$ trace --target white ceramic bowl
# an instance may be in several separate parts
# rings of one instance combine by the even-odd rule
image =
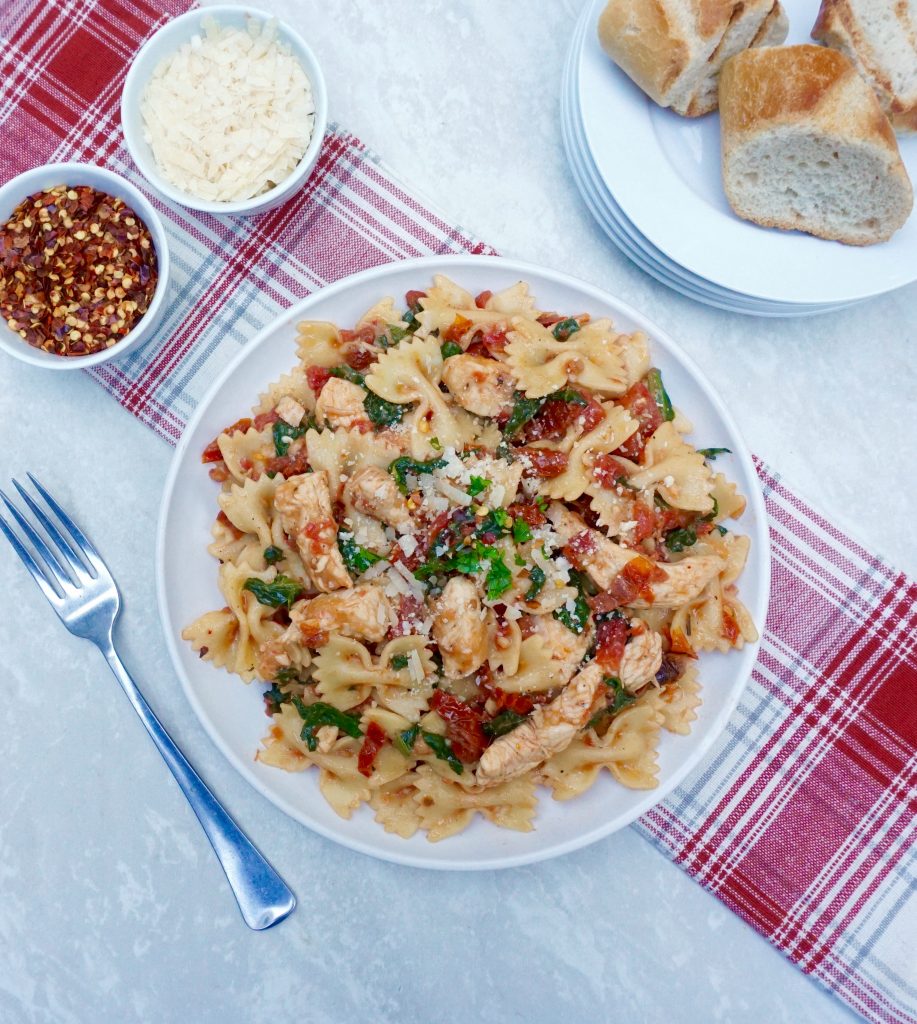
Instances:
[[[303,319],[330,320],[347,327],[380,298],[389,294],[400,302],[407,290],[427,287],[434,272],[447,274],[472,293],[501,289],[525,279],[542,309],[573,310],[611,316],[623,331],[642,329],[649,335],[654,364],[662,369],[672,399],[694,423],[693,437],[699,444],[726,446],[733,452],[716,462],[748,499],[748,509],[735,528],[751,538],[750,558],[737,586],[758,628],[763,631],[769,592],[770,565],[767,517],[754,465],[728,412],[698,369],[671,338],[628,305],[597,288],[563,274],[509,259],[465,255],[432,257],[388,264],[339,281],[295,304],[245,346],[203,397],[177,448],[164,491],[157,543],[157,584],[160,613],[170,653],[187,698],[208,734],[242,775],[287,814],[334,841],[379,858],[420,867],[444,869],[485,869],[509,867],[567,853],[620,829],[664,798],[705,755],[724,729],[752,671],[759,644],[725,654],[702,654],[699,661],[703,703],[690,736],[662,735],[659,786],[652,791],[626,790],[605,773],[588,792],[570,802],[556,802],[542,789],[533,833],[510,832],[478,818],[466,831],[441,843],[429,843],[421,833],[407,840],[385,832],[365,806],[346,822],[336,815],[318,790],[318,771],[290,774],[255,761],[254,756],[267,727],[260,684],[247,685],[202,659],[180,638],[181,630],[203,612],[226,604],[217,586],[217,563],[207,551],[219,493],[200,460],[200,452],[225,425],[246,414],[267,384],[289,370],[296,360],[296,323]]]
[[[157,192],[176,203],[192,209],[217,215],[255,215],[280,205],[304,184],[318,158],[327,125],[327,93],[324,77],[315,55],[300,35],[288,25],[268,13],[250,6],[209,5],[194,9],[166,24],[147,41],[134,58],[124,82],[121,103],[121,116],[126,145],[137,167]],[[313,135],[300,162],[287,178],[272,189],[248,200],[228,202],[207,201],[177,188],[162,175],[151,149],[144,136],[141,101],[145,88],[161,60],[203,31],[201,22],[209,17],[220,25],[245,28],[250,18],[266,21],[273,19],[277,24],[277,38],[288,46],[300,62],[310,82],[315,109]]]
[[[71,357],[55,355],[33,347],[7,326],[5,320],[0,316],[0,349],[25,362],[51,370],[84,369],[121,358],[147,341],[157,325],[168,289],[170,261],[167,239],[161,219],[148,199],[133,185],[119,174],[99,166],[74,162],[43,165],[26,171],[0,187],[0,223],[5,222],[20,203],[29,196],[58,185],[87,186],[124,200],[144,222],[151,235],[157,258],[158,279],[151,303],[143,316],[129,333],[112,347],[93,354]]]

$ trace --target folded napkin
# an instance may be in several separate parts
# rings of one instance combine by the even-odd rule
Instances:
[[[759,463],[773,545],[771,610],[754,676],[728,727],[701,769],[635,826],[661,850],[770,940],[782,952],[871,1021],[917,1023],[917,586],[836,529],[795,495],[773,470]],[[91,372],[110,394],[172,444],[209,383],[244,343],[293,301],[343,276],[389,260],[435,253],[494,251],[415,201],[352,135],[332,126],[309,184],[285,206],[254,219],[216,219],[154,201],[164,218],[175,266],[170,305],[156,337],[139,352]],[[7,0],[0,11],[0,170],[4,179],[38,163],[73,158],[104,163],[147,191],[122,145],[118,110],[121,83],[132,55],[160,24],[191,6],[183,0],[161,0],[156,6],[112,0],[72,0],[66,4]]]

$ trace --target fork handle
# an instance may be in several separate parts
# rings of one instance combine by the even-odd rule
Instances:
[[[99,646],[108,664],[167,764],[199,820],[224,871],[246,924],[254,930],[263,930],[285,919],[297,905],[294,894],[241,830],[207,787],[178,748],[148,705],[110,642]]]

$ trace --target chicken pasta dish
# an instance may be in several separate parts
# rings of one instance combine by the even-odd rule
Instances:
[[[202,454],[221,490],[211,544],[225,606],[205,613],[182,632],[200,656],[249,682],[260,681],[269,722],[257,760],[292,773],[315,767],[323,797],[345,819],[366,803],[386,830],[407,838],[422,829],[431,841],[457,834],[479,814],[500,827],[532,830],[539,785],[563,801],[585,792],[605,770],[618,784],[636,789],[656,786],[660,730],[687,734],[700,703],[699,652],[726,652],[758,637],[735,586],[749,552],[749,539],[729,528],[746,504],[714,462],[726,448],[694,448],[689,420],[672,404],[643,333],[622,334],[609,319],[540,310],[525,283],[476,296],[438,275],[427,289],[377,303],[349,331],[326,321],[298,324],[298,363],[265,391],[249,416],[226,428]]]

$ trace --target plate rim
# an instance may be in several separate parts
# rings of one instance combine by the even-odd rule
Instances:
[[[751,679],[765,628],[771,585],[771,551],[767,515],[761,486],[750,451],[728,407],[689,354],[665,330],[616,295],[564,272],[515,258],[473,254],[452,254],[419,257],[385,263],[356,273],[320,288],[282,311],[239,350],[208,387],[188,421],[172,455],[159,506],[156,535],[155,570],[158,613],[172,667],[200,726],[231,766],[249,784],[279,810],[325,839],[381,861],[430,870],[479,871],[511,868],[548,860],[588,846],[622,829],[665,799],[698,764],[722,735]],[[431,860],[408,851],[389,850],[334,831],[311,819],[270,789],[230,747],[204,711],[179,657],[178,640],[171,632],[165,565],[165,541],[172,493],[189,448],[191,436],[228,379],[240,364],[281,326],[306,315],[311,306],[355,287],[412,269],[428,276],[483,264],[516,274],[550,278],[561,286],[574,288],[632,318],[634,322],[685,368],[738,444],[733,454],[753,484],[745,496],[757,526],[755,544],[761,572],[756,592],[747,596],[747,603],[760,611],[754,615],[760,638],[742,649],[747,665],[740,685],[735,685],[717,717],[679,767],[625,812],[571,838],[546,847],[511,855],[497,853],[471,861],[455,859]]]

